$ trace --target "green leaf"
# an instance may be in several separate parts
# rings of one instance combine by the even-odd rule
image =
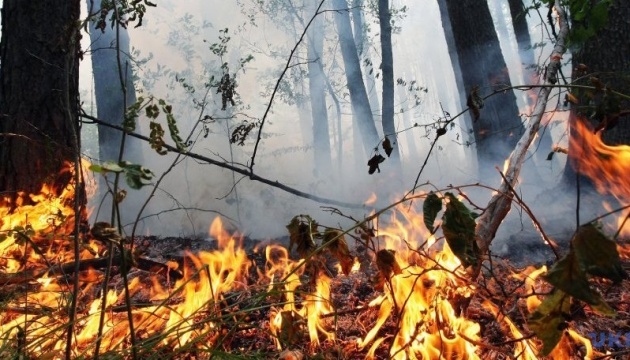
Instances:
[[[434,223],[438,213],[442,210],[442,199],[438,195],[431,191],[427,196],[424,202],[423,207],[423,220],[425,225],[433,235],[435,231]]]
[[[135,189],[139,189],[144,186],[149,184],[149,182],[154,176],[153,172],[149,169],[145,168],[140,165],[130,163],[122,160],[119,164],[109,163],[105,163],[103,167],[110,168],[120,169],[115,172],[120,172],[124,173],[126,182],[130,188]]]
[[[89,167],[90,170],[97,173],[104,173],[102,174],[109,172],[119,173],[123,172],[123,168],[116,163],[114,162],[108,161],[100,165],[94,164]]]
[[[447,192],[445,196],[449,200],[446,205],[446,209],[443,216],[443,222],[442,227],[445,238],[449,246],[465,267],[478,264],[479,249],[475,240],[475,230],[476,224],[473,216],[469,209],[451,193]]]
[[[529,316],[527,324],[530,329],[535,333],[537,337],[543,341],[543,347],[541,351],[541,355],[546,356],[556,347],[562,336],[564,330],[567,326],[565,319],[570,313],[570,298],[567,294],[560,290],[554,290],[550,295],[546,297],[534,312]]]
[[[572,240],[572,245],[578,262],[582,270],[591,275],[602,277],[612,280],[615,284],[621,282],[627,275],[622,266],[616,243],[607,237],[594,224],[590,223],[580,227]]]
[[[585,302],[604,315],[609,316],[615,316],[614,310],[608,306],[600,295],[590,287],[586,274],[582,269],[575,254],[572,250],[569,254],[554,264],[552,268],[543,276],[545,280],[555,287],[565,292],[575,298]]]

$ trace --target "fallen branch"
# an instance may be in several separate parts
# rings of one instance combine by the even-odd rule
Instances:
[[[510,189],[515,187],[529,147],[534,140],[538,131],[547,106],[548,99],[553,87],[544,86],[539,88],[536,104],[530,121],[525,132],[509,156],[505,177],[496,193],[490,200],[486,209],[477,221],[476,230],[476,241],[482,254],[486,254],[494,237],[501,223],[511,209],[513,194]],[[568,27],[565,10],[560,6],[559,0],[556,0],[554,5],[558,15],[559,30],[555,45],[550,57],[550,62],[546,69],[545,85],[554,85],[557,81],[557,73],[560,68],[563,55],[566,51],[566,40],[568,32]],[[481,267],[479,264],[473,273],[475,277],[479,274]]]
[[[181,150],[176,147],[163,143],[162,147],[166,150],[196,159],[212,165],[227,169],[246,176],[253,180],[275,187],[289,193],[297,196],[324,204],[328,204],[347,208],[360,209],[367,209],[368,207],[362,204],[350,203],[322,197],[304,192],[285,185],[277,181],[273,181],[259,176],[248,170],[223,162],[218,161],[202,155],[184,150]],[[92,121],[98,124],[125,132],[124,128],[120,126],[109,124],[104,121],[92,116],[82,113],[81,117]],[[151,141],[148,137],[132,132],[127,132],[127,135],[149,142]]]
[[[32,269],[27,270],[17,273],[0,273],[0,285],[24,284],[46,276],[63,276],[74,273],[78,271],[85,271],[91,269],[98,269],[107,268],[109,261],[109,257],[89,259],[80,260],[77,267],[75,269],[75,262],[56,265],[48,268]],[[167,272],[170,279],[177,280],[183,278],[182,273],[176,270],[170,269],[166,264],[145,258],[141,257],[136,257],[133,264],[136,268],[154,273]],[[117,266],[121,266],[122,262],[122,256],[118,254],[113,257],[113,263]]]

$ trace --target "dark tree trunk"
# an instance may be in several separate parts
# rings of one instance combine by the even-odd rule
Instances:
[[[90,23],[91,56],[98,118],[111,124],[120,126],[124,118],[125,108],[135,103],[136,98],[132,75],[132,66],[130,62],[130,53],[129,36],[127,30],[121,27],[118,31],[118,47],[117,43],[117,30],[115,26],[112,28],[108,20],[103,30],[96,28],[96,21]],[[105,161],[118,161],[120,152],[122,137],[122,132],[103,125],[98,126],[100,160]],[[139,140],[127,136],[125,140],[125,158],[134,162],[138,162],[142,160]],[[87,0],[88,9],[92,6],[91,14],[100,14],[101,0]],[[113,9],[108,13],[107,20],[112,15]],[[119,74],[118,55],[120,59],[120,72]]]
[[[346,0],[333,0],[333,8],[337,11],[334,16],[337,28],[347,81],[347,85],[350,95],[352,106],[354,120],[357,124],[360,130],[364,148],[367,154],[371,154],[374,148],[378,145],[379,139],[375,124],[373,118],[366,89],[363,81],[357,49],[354,41],[348,8]]]
[[[0,191],[15,202],[18,190],[27,194],[40,193],[43,184],[52,185],[58,192],[71,181],[71,173],[63,170],[68,162],[74,162],[78,147],[78,83],[80,36],[78,24],[80,13],[80,0],[54,2],[53,4],[43,1],[5,0],[2,9],[2,36],[0,46],[1,65],[0,70],[0,153]]]
[[[486,0],[445,0],[453,33],[453,40],[457,52],[465,90],[466,97],[477,87],[482,97],[496,90],[511,86],[510,78]],[[500,165],[513,149],[523,130],[515,95],[512,90],[508,90],[503,93],[495,95],[485,100],[485,106],[481,109],[479,119],[473,121],[474,138],[480,162],[489,161],[494,165]],[[465,105],[468,99],[463,97],[462,101]]]
[[[382,71],[383,90],[382,99],[382,111],[381,115],[382,119],[383,134],[389,141],[392,146],[392,152],[390,156],[396,167],[400,168],[400,156],[394,119],[394,73],[393,62],[392,39],[391,14],[389,7],[389,0],[378,0],[378,8],[380,27],[380,32],[382,61],[381,65]]]
[[[599,78],[601,82],[611,89],[626,94],[630,94],[630,60],[628,56],[630,49],[630,2],[624,0],[614,0],[609,8],[608,21],[607,25],[594,36],[590,38],[578,49],[574,51],[572,60],[573,70],[572,79],[582,78],[574,84],[593,86],[589,80],[591,76]],[[616,126],[604,130],[602,136],[603,141],[609,145],[630,145],[630,116],[626,115],[619,119]],[[584,106],[594,99],[596,106],[602,99],[600,94],[592,98],[585,92],[573,91],[580,101],[578,106],[573,106],[569,122],[571,132],[574,132],[575,121],[590,119],[595,109],[591,106]],[[619,109],[623,111],[630,111],[630,100],[617,98]],[[575,173],[571,166],[566,166],[565,180],[569,182],[575,182]],[[588,76],[577,70],[580,63],[588,66]],[[601,124],[597,121],[591,120],[591,125],[595,128]],[[569,147],[569,157],[574,152]]]
[[[322,16],[317,16],[314,21],[309,30],[308,43],[308,67],[309,89],[311,104],[311,110],[313,125],[313,136],[315,167],[315,173],[320,176],[330,176],[331,172],[331,154],[329,129],[327,108],[325,94],[327,90],[326,79],[323,70],[322,58],[324,39],[324,25]]]
[[[526,81],[530,82],[534,81],[536,63],[533,50],[531,46],[531,40],[529,28],[527,21],[527,11],[523,3],[523,0],[508,0],[512,22],[520,56],[524,69],[524,76]]]

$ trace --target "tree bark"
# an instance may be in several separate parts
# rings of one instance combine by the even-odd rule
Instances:
[[[382,97],[382,124],[384,136],[388,139],[392,147],[392,152],[389,158],[393,161],[395,169],[400,170],[400,156],[394,118],[394,71],[393,62],[392,39],[391,14],[389,7],[389,0],[378,0],[378,9],[379,17],[382,61],[381,65],[382,71],[383,90]]]
[[[97,117],[111,124],[119,125],[123,122],[126,108],[136,102],[135,90],[133,84],[132,66],[130,60],[130,42],[127,30],[121,27],[118,31],[118,37],[116,27],[111,27],[109,21],[102,30],[96,28],[97,22],[93,20],[90,24],[91,55],[97,111]],[[99,156],[102,161],[118,161],[123,133],[104,126],[98,126],[99,146]],[[125,145],[125,158],[137,163],[142,160],[139,143],[136,139],[128,138]],[[87,0],[88,10],[92,5],[91,14],[100,14],[101,6],[101,0]],[[118,57],[120,57],[121,70],[118,65]],[[113,10],[109,11],[107,18],[111,16]],[[123,93],[123,84],[125,89]]]
[[[78,24],[80,13],[80,1],[76,0],[51,3],[40,1],[5,0],[2,9],[2,37],[0,43],[1,66],[0,71],[0,170],[0,192],[6,194],[11,206],[15,206],[19,191],[27,194],[40,193],[43,184],[51,185],[58,194],[71,180],[73,172],[65,171],[69,162],[74,163],[78,144],[78,87],[80,36]]]
[[[311,103],[311,110],[313,125],[313,136],[315,167],[315,174],[319,176],[330,176],[331,172],[331,156],[330,139],[327,108],[325,95],[327,90],[326,79],[323,70],[322,56],[323,52],[324,36],[324,24],[322,16],[317,16],[313,21],[308,33],[308,46],[307,55],[309,60],[308,65],[309,91]]]
[[[353,117],[360,130],[364,149],[367,154],[372,154],[379,141],[379,137],[371,110],[367,93],[363,80],[356,45],[354,41],[348,8],[346,0],[333,0],[333,6],[336,11],[334,17],[337,28],[347,81],[347,85],[350,95],[353,113]]]
[[[467,98],[475,87],[479,87],[479,95],[483,96],[500,89],[510,87],[511,83],[506,65],[486,0],[446,0],[445,2],[453,32],[453,40],[458,56],[459,64],[462,74],[466,97],[461,99],[463,104],[467,104]],[[494,165],[501,165],[512,150],[524,130],[519,114],[515,95],[511,89],[501,94],[497,94],[485,100],[484,106],[480,111],[480,116],[472,125],[477,152],[480,162],[489,161]]]
[[[614,0],[609,9],[607,25],[598,31],[596,35],[586,40],[573,54],[572,60],[573,68],[572,78],[577,80],[574,84],[591,86],[590,77],[596,77],[607,86],[616,91],[626,94],[630,94],[630,84],[627,79],[630,68],[630,61],[627,56],[630,51],[630,24],[627,20],[630,16],[630,3],[623,0]],[[587,121],[594,110],[592,106],[584,106],[601,97],[594,98],[585,92],[573,91],[579,102],[578,106],[572,104],[569,120],[569,138],[575,137],[575,126],[578,121]],[[618,124],[613,128],[604,130],[602,134],[602,140],[609,145],[630,144],[630,118],[626,116],[619,119]],[[576,173],[575,166],[579,167],[579,159],[571,156],[576,153],[569,141],[568,159],[563,176],[563,184],[575,185],[576,179]],[[594,190],[593,182],[581,175],[580,182],[585,190]],[[620,99],[619,108],[623,110],[630,109],[630,101]],[[588,76],[578,70],[580,63],[588,67]],[[591,119],[590,123],[594,128],[599,124]]]

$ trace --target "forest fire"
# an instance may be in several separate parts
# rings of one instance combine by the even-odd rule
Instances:
[[[611,146],[604,143],[601,136],[601,132],[596,132],[584,121],[575,121],[575,127],[570,142],[570,158],[576,171],[590,179],[599,193],[613,195],[622,206],[630,204],[630,179],[627,175],[630,171],[630,146],[626,145]],[[619,216],[618,227],[622,235],[630,235],[630,226],[627,222],[627,217]],[[626,256],[630,254],[626,248]]]
[[[345,254],[342,231],[333,232],[334,238],[325,241],[320,250],[311,249],[309,254],[297,259],[283,246],[271,244],[264,247],[264,262],[258,264],[246,250],[242,237],[227,232],[219,217],[212,222],[209,233],[216,241],[216,250],[187,252],[181,260],[165,262],[160,275],[141,268],[142,255],[126,254],[138,269],[124,270],[114,259],[114,275],[106,285],[104,267],[80,269],[79,307],[73,338],[72,357],[93,358],[97,341],[100,354],[120,358],[134,358],[132,347],[144,358],[185,358],[186,354],[205,358],[218,348],[231,349],[233,338],[241,333],[258,338],[256,348],[271,353],[298,348],[314,353],[338,343],[344,349],[343,358],[446,359],[480,359],[486,345],[483,333],[488,326],[469,316],[465,309],[476,295],[483,294],[475,311],[488,312],[503,329],[503,336],[511,340],[512,357],[527,359],[538,359],[540,344],[529,336],[521,323],[517,324],[478,284],[471,282],[461,260],[439,235],[449,227],[447,215],[429,232],[425,215],[411,206],[402,204],[391,211],[389,218],[380,220],[379,229],[357,228],[368,264],[366,269],[353,254],[346,264],[328,264],[332,258]],[[3,209],[2,234],[8,234],[0,244],[3,290],[3,307],[0,313],[1,355],[22,354],[26,358],[64,358],[68,317],[68,306],[72,293],[73,272],[65,265],[74,262],[71,249],[74,213],[71,206],[72,186],[60,196],[54,196],[46,189],[35,197],[34,205],[24,205],[12,214]],[[345,277],[373,290],[351,308],[345,308],[338,298],[346,295],[334,289]],[[592,355],[591,343],[570,328],[552,354],[556,358],[571,358],[576,346],[588,348],[587,356]],[[353,339],[341,338],[338,319],[345,312],[360,313],[361,333]],[[91,240],[82,245],[80,262],[121,258],[107,253],[104,244]],[[540,284],[538,276],[548,271],[544,267],[537,270],[529,268],[512,275],[521,291],[530,291]],[[524,293],[523,311],[531,313],[542,303],[538,296]],[[455,207],[460,199],[448,193],[437,201]],[[336,249],[330,257],[320,255],[333,245]],[[129,280],[128,286],[120,279],[124,276]]]

